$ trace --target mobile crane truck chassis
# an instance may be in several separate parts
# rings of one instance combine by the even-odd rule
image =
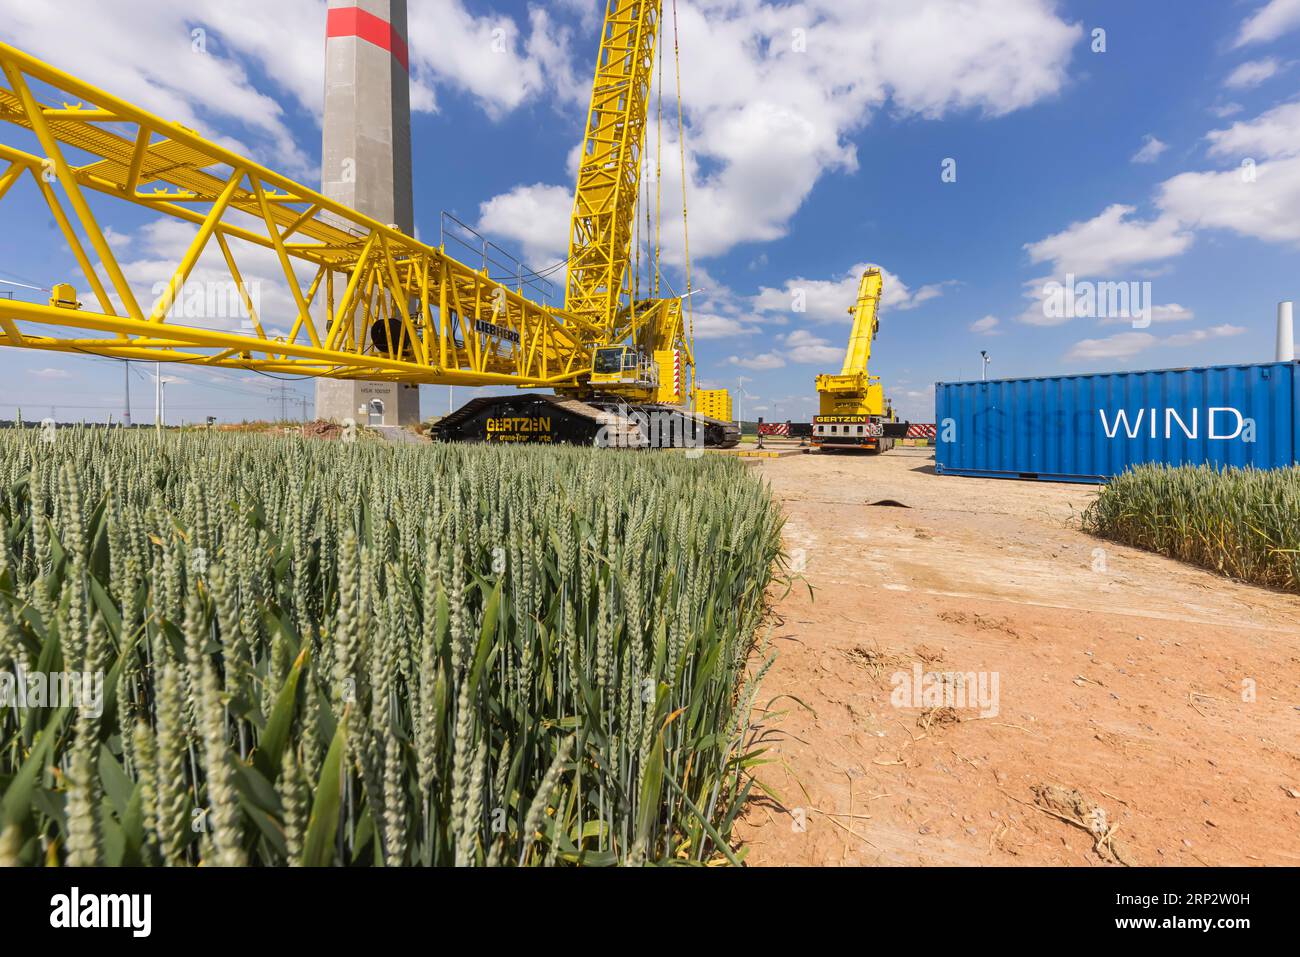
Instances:
[[[871,266],[862,275],[856,303],[849,311],[853,317],[853,326],[841,373],[819,375],[815,381],[820,401],[820,414],[813,418],[812,446],[822,450],[849,450],[881,453],[892,449],[897,438],[906,438],[909,422],[899,422],[878,378],[868,375],[868,365],[874,340],[879,328],[878,314],[883,285],[881,270]]]

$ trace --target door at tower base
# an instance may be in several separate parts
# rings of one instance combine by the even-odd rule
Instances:
[[[1222,467],[1284,468],[1296,464],[1300,446],[1300,362],[1274,363],[936,384],[936,472],[940,474],[1101,483],[1133,466],[1146,463]]]
[[[316,418],[341,424],[349,420],[363,426],[403,426],[420,424],[419,386],[409,384],[363,381],[319,379],[316,383]]]

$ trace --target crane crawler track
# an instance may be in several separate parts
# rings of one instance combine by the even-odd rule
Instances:
[[[583,400],[540,393],[528,393],[509,396],[478,397],[437,422],[432,433],[441,441],[466,441],[519,444],[563,444],[632,449],[663,448],[732,448],[739,443],[740,431],[734,423],[722,422],[666,404],[627,405],[616,396],[596,395]]]

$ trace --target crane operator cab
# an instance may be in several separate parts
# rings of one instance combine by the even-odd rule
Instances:
[[[597,348],[593,358],[590,383],[593,387],[618,385],[654,388],[658,383],[657,365],[649,358],[631,345]]]

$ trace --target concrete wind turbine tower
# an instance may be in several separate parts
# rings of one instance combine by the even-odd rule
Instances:
[[[414,235],[406,0],[329,0],[327,13],[321,193],[382,223],[395,225],[409,235]],[[351,417],[360,424],[405,425],[419,422],[419,386],[393,383],[316,379],[316,417],[340,422]]]

